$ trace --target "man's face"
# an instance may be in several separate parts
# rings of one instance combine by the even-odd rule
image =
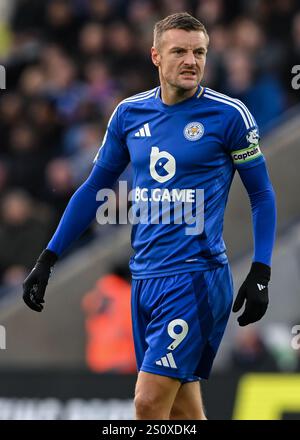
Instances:
[[[176,88],[187,91],[196,88],[203,77],[206,58],[208,40],[202,31],[187,31],[180,29],[171,29],[163,33],[160,41],[159,48],[153,47],[151,51],[153,63],[159,67],[161,82],[165,82],[170,85]]]

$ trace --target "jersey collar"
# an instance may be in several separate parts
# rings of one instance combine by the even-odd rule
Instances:
[[[199,84],[197,90],[194,95],[176,104],[170,105],[164,104],[161,98],[161,87],[159,86],[156,91],[155,95],[155,99],[157,103],[158,106],[162,109],[167,112],[173,112],[178,111],[178,109],[183,107],[188,106],[193,102],[198,100],[203,95],[205,88],[200,85]]]

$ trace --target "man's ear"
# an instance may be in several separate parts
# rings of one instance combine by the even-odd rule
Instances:
[[[160,64],[160,55],[157,49],[153,46],[151,49],[151,58],[153,63],[157,68]]]

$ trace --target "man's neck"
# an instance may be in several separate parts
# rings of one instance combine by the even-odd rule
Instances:
[[[198,86],[190,90],[185,90],[173,87],[171,87],[168,85],[161,83],[161,98],[164,104],[169,105],[173,105],[185,100],[191,97],[196,93]]]

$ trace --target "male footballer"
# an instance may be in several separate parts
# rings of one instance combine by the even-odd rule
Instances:
[[[134,203],[142,200],[145,206],[157,206],[156,215],[147,211],[146,220],[134,223],[132,233],[132,244],[135,254],[130,261],[132,276],[132,321],[138,373],[135,394],[136,419],[206,419],[200,392],[199,380],[208,378],[231,311],[233,294],[232,279],[222,235],[224,212],[233,176],[237,170],[250,198],[253,223],[254,251],[251,268],[237,295],[233,308],[236,313],[245,305],[244,312],[237,318],[241,327],[260,320],[268,307],[268,284],[270,280],[272,251],[274,243],[276,215],[274,193],[259,145],[259,131],[253,116],[242,102],[200,85],[205,67],[209,38],[203,24],[187,13],[175,13],[156,23],[151,58],[159,73],[160,86],[125,99],[116,108],[109,121],[106,133],[89,177],[72,197],[53,237],[24,282],[24,301],[33,310],[42,312],[45,291],[52,268],[62,253],[88,226],[95,217],[100,202],[95,200],[99,189],[112,187],[130,161],[133,169]],[[179,207],[190,208],[190,216],[182,221],[184,211]],[[190,220],[196,212],[196,227],[192,227]]]

